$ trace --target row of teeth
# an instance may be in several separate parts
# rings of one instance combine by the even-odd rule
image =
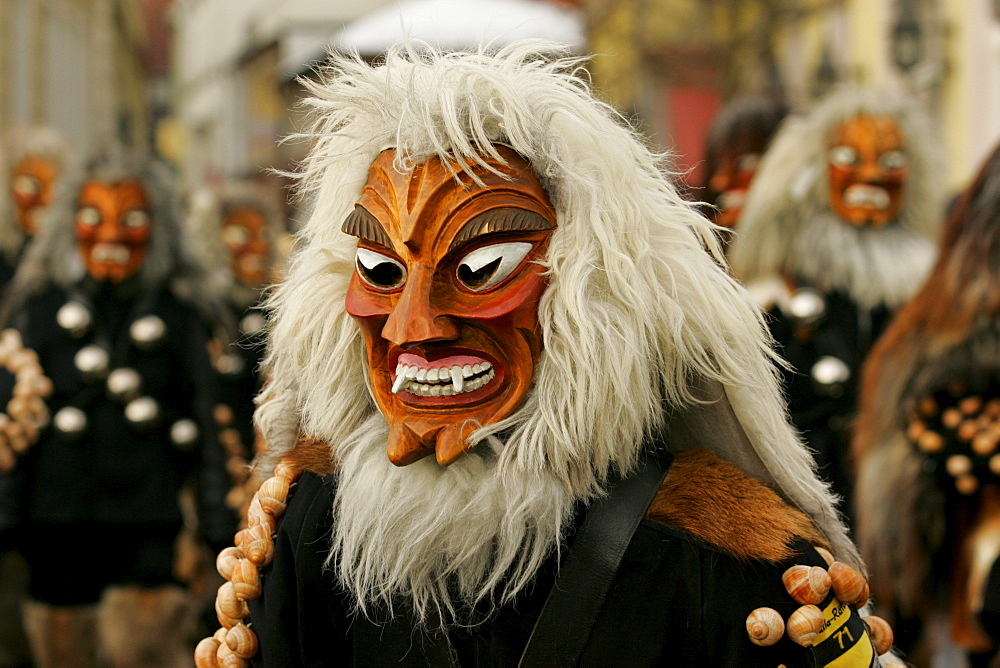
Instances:
[[[720,195],[717,203],[720,209],[726,210],[743,207],[746,201],[747,190],[727,190]]]
[[[92,259],[97,262],[107,262],[120,264],[124,264],[128,262],[131,256],[130,250],[122,245],[105,243],[95,245],[91,252]]]
[[[850,206],[869,206],[879,209],[883,209],[888,208],[890,201],[890,197],[887,191],[879,187],[862,185],[855,185],[848,188],[844,194],[844,202]]]
[[[404,389],[419,396],[449,396],[474,391],[489,382],[496,374],[489,361],[473,365],[440,367],[428,369],[400,364],[396,370],[396,378],[391,391],[396,394]]]

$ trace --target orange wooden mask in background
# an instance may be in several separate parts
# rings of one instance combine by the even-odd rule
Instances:
[[[140,183],[133,181],[106,183],[98,181],[88,181],[81,189],[76,213],[75,228],[79,249],[88,273],[95,279],[101,281],[119,282],[137,273],[143,264],[151,231],[150,204],[146,190]]]
[[[37,231],[40,214],[48,207],[52,200],[57,172],[57,166],[53,161],[37,156],[27,156],[18,163],[12,172],[10,185],[14,199],[17,222],[28,236],[33,236]]]
[[[828,158],[831,208],[840,217],[852,225],[882,227],[895,220],[901,210],[903,193],[908,172],[908,161],[903,134],[896,121],[889,117],[859,115],[837,126],[829,142]]]
[[[456,163],[450,164],[462,181],[438,158],[432,158],[404,174],[394,169],[395,150],[386,150],[375,160],[354,212],[344,221],[344,232],[359,237],[356,266],[346,299],[346,310],[359,322],[366,342],[374,398],[391,426],[387,454],[396,465],[405,465],[432,453],[443,467],[453,462],[468,449],[467,437],[476,429],[506,418],[523,402],[531,386],[542,347],[537,314],[538,303],[547,283],[540,264],[556,221],[555,210],[527,161],[509,148],[497,146],[507,165],[485,158],[503,177],[480,167],[472,169],[486,186],[477,185]]]
[[[250,287],[257,288],[263,287],[269,281],[270,248],[266,235],[266,224],[264,216],[259,210],[251,206],[233,206],[226,211],[221,232],[223,242],[229,250],[233,275],[242,283]]]

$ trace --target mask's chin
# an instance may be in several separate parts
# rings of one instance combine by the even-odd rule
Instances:
[[[390,461],[397,466],[405,466],[433,453],[438,464],[443,467],[449,466],[466,453],[469,437],[480,425],[471,419],[460,423],[442,424],[438,421],[415,419],[405,421],[394,423],[391,427],[387,447],[387,454]]]

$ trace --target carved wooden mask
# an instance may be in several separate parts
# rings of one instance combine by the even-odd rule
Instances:
[[[226,211],[221,232],[223,242],[230,252],[232,271],[237,280],[250,287],[257,288],[263,287],[269,280],[270,249],[266,235],[266,224],[263,214],[257,209],[251,206],[234,206]]]
[[[719,194],[713,202],[718,209],[714,221],[718,225],[729,228],[735,227],[741,215],[750,185],[757,171],[762,153],[766,147],[762,141],[759,150],[748,149],[744,151],[726,151],[720,156],[718,166],[710,177],[710,188]]]
[[[896,121],[889,117],[860,115],[841,124],[834,132],[829,143],[828,157],[831,207],[838,216],[856,226],[882,227],[895,220],[901,209],[903,191],[908,173],[908,161],[903,134]]]
[[[39,222],[38,217],[51,204],[57,172],[57,167],[53,161],[37,156],[27,156],[17,164],[11,174],[10,186],[14,199],[17,222],[28,237],[36,233]]]
[[[144,262],[151,229],[150,204],[146,190],[140,183],[133,181],[106,183],[98,181],[89,181],[80,190],[75,226],[79,249],[88,272],[94,279],[101,281],[119,282],[137,273]]]
[[[360,325],[366,342],[374,397],[391,426],[387,452],[391,462],[403,466],[432,453],[443,467],[449,465],[467,451],[467,437],[479,427],[507,418],[526,398],[542,348],[537,315],[538,302],[547,284],[540,261],[556,222],[556,213],[527,160],[503,146],[497,148],[509,165],[486,159],[508,179],[478,167],[474,170],[486,187],[476,185],[454,162],[451,167],[461,175],[461,183],[440,159],[432,158],[404,175],[394,169],[395,150],[384,151],[374,162],[354,212],[344,221],[344,231],[360,238],[354,271],[345,306]]]

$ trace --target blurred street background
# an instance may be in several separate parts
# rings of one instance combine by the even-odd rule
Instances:
[[[0,128],[42,124],[56,127],[85,155],[112,138],[149,146],[176,166],[186,188],[230,178],[253,178],[279,191],[281,179],[261,173],[264,167],[286,168],[304,153],[304,145],[276,143],[301,122],[295,106],[303,91],[296,77],[309,76],[329,48],[355,48],[371,59],[405,34],[451,48],[469,48],[486,39],[501,44],[522,37],[543,37],[568,43],[581,54],[596,53],[589,66],[595,88],[625,114],[637,121],[657,146],[674,151],[691,184],[699,184],[706,134],[715,114],[729,99],[746,94],[780,96],[794,109],[803,108],[839,81],[891,88],[919,96],[935,119],[944,140],[949,191],[960,189],[1000,135],[1000,0],[401,0],[32,0],[2,0],[0,10]]]

